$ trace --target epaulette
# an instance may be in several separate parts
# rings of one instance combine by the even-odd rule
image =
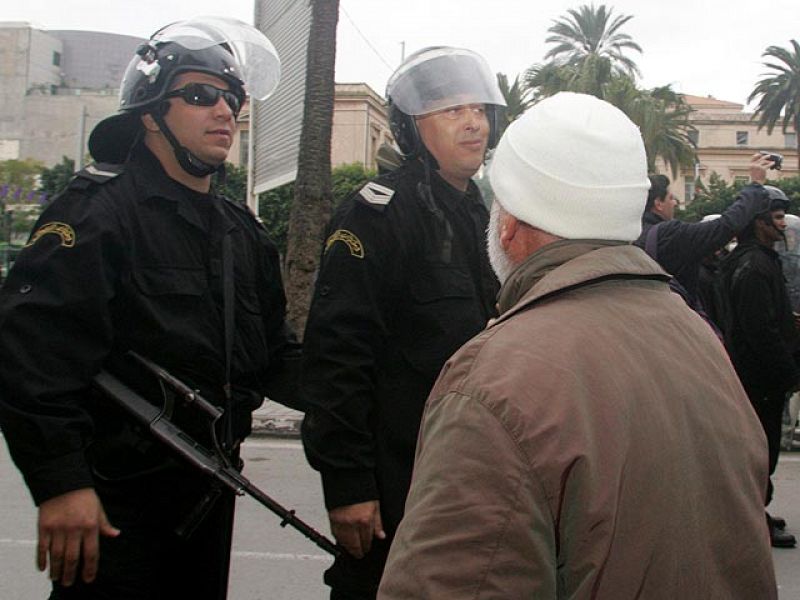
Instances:
[[[365,184],[355,196],[356,201],[369,207],[379,212],[383,212],[395,194],[395,190],[389,187],[370,181]]]
[[[76,173],[69,185],[69,189],[85,190],[93,185],[102,185],[122,174],[124,171],[124,164],[100,163],[93,163]]]

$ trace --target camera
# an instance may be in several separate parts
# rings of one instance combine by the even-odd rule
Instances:
[[[775,153],[771,153],[767,151],[759,151],[759,153],[765,156],[769,160],[773,163],[770,169],[781,170],[783,158],[783,155]]]

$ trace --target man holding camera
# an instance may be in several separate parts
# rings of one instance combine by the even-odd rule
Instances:
[[[719,281],[722,317],[720,324],[724,332],[726,346],[732,361],[762,425],[768,441],[770,475],[774,474],[779,454],[783,411],[787,393],[800,388],[800,368],[794,356],[800,347],[800,342],[778,253],[774,251],[773,244],[782,240],[785,227],[785,212],[789,206],[789,200],[781,190],[772,186],[763,186],[770,199],[770,209],[760,214],[740,232],[737,247],[723,262]],[[771,542],[774,547],[795,547],[796,537],[784,531],[784,519],[772,518],[767,514]],[[773,485],[769,480],[766,501],[768,506],[773,494]]]
[[[767,195],[762,186],[766,179],[766,170],[773,168],[774,162],[766,155],[760,153],[753,155],[750,165],[750,174],[753,184],[743,187],[734,203],[717,220],[695,223],[687,223],[673,218],[677,203],[670,188],[670,180],[664,175],[650,175],[651,184],[642,220],[642,233],[634,243],[641,248],[655,246],[655,254],[650,255],[685,288],[693,302],[697,304],[699,270],[700,264],[704,258],[723,247],[753,220],[756,215],[767,209],[768,203]]]

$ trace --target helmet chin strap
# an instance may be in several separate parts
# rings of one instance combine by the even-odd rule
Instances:
[[[154,110],[151,114],[154,120],[172,147],[178,162],[182,169],[194,177],[204,177],[216,173],[222,165],[213,165],[205,162],[200,159],[180,143],[168,127],[163,117],[163,112],[159,110]]]

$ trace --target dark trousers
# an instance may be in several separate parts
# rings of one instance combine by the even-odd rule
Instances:
[[[774,487],[771,480],[776,468],[780,451],[780,443],[782,432],[782,424],[783,414],[786,397],[785,393],[765,393],[754,390],[747,390],[748,396],[757,414],[767,438],[769,455],[769,470],[770,478],[768,482],[766,505],[770,503],[773,496]]]
[[[232,493],[225,492],[219,497],[206,518],[189,538],[180,538],[173,530],[196,505],[206,489],[207,483],[186,472],[171,469],[165,472],[122,482],[97,482],[97,490],[110,522],[122,531],[118,538],[101,538],[99,567],[96,581],[89,585],[79,581],[67,588],[55,584],[49,600],[175,600],[181,598],[196,600],[224,600],[227,595],[229,565],[235,498]]]
[[[391,541],[387,531],[387,540],[373,539],[370,551],[361,559],[356,559],[346,554],[337,558],[332,566],[325,572],[324,581],[331,589],[330,600],[375,600],[380,582],[387,559]]]

